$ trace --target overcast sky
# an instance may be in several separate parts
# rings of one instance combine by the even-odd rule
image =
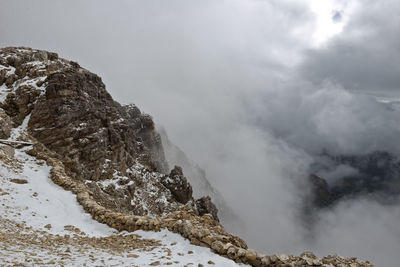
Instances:
[[[199,1],[175,0],[108,1],[0,0],[0,46],[27,46],[56,52],[62,57],[77,61],[84,67],[100,75],[114,98],[124,103],[134,103],[155,118],[156,123],[165,127],[171,139],[204,168],[213,185],[219,189],[247,223],[246,229],[236,229],[251,245],[267,252],[298,253],[308,248],[323,254],[338,252],[347,256],[357,256],[377,262],[382,266],[391,266],[400,260],[395,250],[400,251],[400,229],[391,225],[400,219],[399,207],[382,207],[364,200],[339,206],[333,212],[325,214],[317,230],[321,233],[310,243],[305,243],[302,231],[293,214],[301,194],[292,181],[307,174],[308,168],[315,155],[324,149],[337,153],[364,153],[379,149],[399,153],[400,147],[398,140],[400,133],[399,113],[395,106],[384,105],[371,96],[400,96],[400,1],[396,0],[203,0]],[[364,245],[379,240],[379,247]]]

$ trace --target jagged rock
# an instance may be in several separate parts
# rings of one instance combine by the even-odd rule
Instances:
[[[126,112],[130,118],[131,120],[135,120],[137,117],[138,119],[141,114],[141,112],[140,110],[136,105],[132,104],[128,104],[123,106]]]
[[[190,200],[192,199],[192,188],[183,174],[182,168],[178,166],[175,166],[171,171],[169,175],[164,177],[161,182],[164,186],[170,190],[175,199],[179,202],[183,204],[185,204]]]
[[[59,58],[57,54],[28,48],[10,48],[0,49],[0,72],[10,89],[5,91],[0,106],[11,119],[14,128],[18,126],[26,119],[28,133],[41,143],[64,164],[66,173],[77,180],[96,182],[89,187],[97,201],[106,207],[119,211],[132,212],[139,215],[162,215],[178,209],[181,205],[160,182],[160,176],[167,173],[169,168],[165,158],[160,136],[155,130],[151,116],[144,114],[135,106],[122,106],[111,98],[100,77],[82,68],[76,63]],[[110,182],[119,186],[109,186]],[[5,126],[5,138],[8,133]]]
[[[12,125],[10,117],[5,113],[3,109],[0,109],[0,139],[6,139],[10,137]]]
[[[206,196],[196,200],[195,203],[197,210],[200,216],[201,216],[205,214],[211,214],[216,221],[219,221],[218,214],[218,210],[211,200],[212,199],[208,196]]]
[[[19,87],[13,92],[8,94],[5,100],[1,105],[1,106],[11,118],[15,126],[20,125],[28,114],[32,112],[34,106],[33,104],[40,95],[42,91],[32,86],[24,85]]]
[[[5,85],[9,88],[12,86],[17,77],[15,74],[12,74],[8,76],[5,81]]]
[[[7,71],[6,69],[2,69],[1,71],[0,69],[0,86],[3,85],[6,79],[6,75]]]

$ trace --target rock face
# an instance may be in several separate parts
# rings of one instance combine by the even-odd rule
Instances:
[[[72,67],[61,72],[51,73],[46,80],[46,91],[42,98],[37,102],[29,120],[28,128],[34,137],[44,144],[51,150],[63,156],[68,161],[71,172],[83,179],[96,180],[102,180],[111,178],[114,170],[124,173],[133,163],[135,159],[155,171],[166,172],[168,168],[164,159],[164,154],[159,136],[154,130],[154,124],[150,116],[144,114],[132,112],[132,107],[123,107],[113,100],[106,90],[99,76],[79,68]]]
[[[0,103],[0,138],[8,138],[11,127],[25,127],[30,134],[63,162],[67,174],[77,180],[84,182],[97,201],[107,208],[139,215],[163,215],[181,208],[184,204],[194,207],[191,188],[181,172],[173,171],[168,175],[168,165],[166,161],[160,136],[155,129],[151,116],[144,114],[134,105],[122,106],[111,98],[100,77],[80,67],[78,63],[59,58],[57,54],[28,48],[10,48],[0,49],[0,92],[2,97]],[[167,187],[165,181],[169,181]]]
[[[3,111],[5,110],[0,109],[0,139],[6,139],[10,137],[12,125],[10,117]]]
[[[216,207],[209,196],[205,196],[195,201],[196,207],[200,216],[204,215],[205,214],[210,214],[213,216],[214,220],[219,221],[218,215],[218,211]]]
[[[175,199],[179,202],[183,204],[185,204],[190,200],[192,199],[192,188],[183,174],[182,168],[178,166],[175,166],[171,171],[171,172],[168,177],[163,177],[162,181],[161,181],[164,186],[170,190]]]

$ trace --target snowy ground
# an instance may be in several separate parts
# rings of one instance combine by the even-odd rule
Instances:
[[[138,231],[133,234],[127,233],[119,233],[113,229],[92,219],[77,202],[75,195],[52,183],[49,177],[49,168],[44,161],[39,161],[28,155],[21,149],[14,149],[14,156],[11,148],[3,145],[0,152],[0,265],[6,265],[21,264],[25,266],[47,266],[55,264],[65,266],[147,266],[151,265],[194,266],[239,266],[230,260],[212,253],[209,249],[192,245],[180,236],[165,230],[158,232],[150,232]]]

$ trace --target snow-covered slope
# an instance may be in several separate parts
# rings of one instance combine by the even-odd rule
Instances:
[[[192,245],[180,236],[165,230],[158,232],[150,232],[138,231],[133,234],[119,233],[114,229],[93,220],[76,201],[75,195],[54,184],[49,177],[50,168],[44,161],[38,160],[26,154],[23,149],[15,149],[9,146],[1,145],[0,154],[0,224],[0,265],[25,264],[29,266],[40,264],[48,265],[57,264],[63,264],[67,266],[87,265],[130,266],[164,265],[164,264],[180,266],[191,264],[196,265],[202,264],[206,266],[212,264],[219,266],[238,266],[233,261],[212,253],[210,249]],[[132,244],[124,243],[130,240]]]

